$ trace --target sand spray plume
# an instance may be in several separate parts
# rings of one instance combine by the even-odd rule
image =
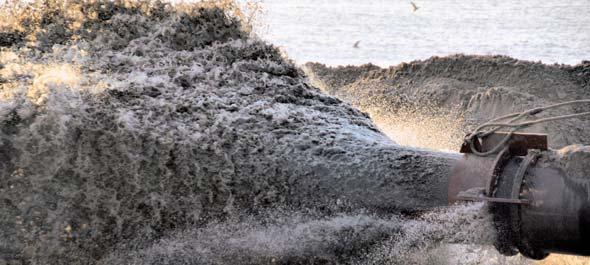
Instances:
[[[368,115],[310,85],[301,71],[274,47],[253,37],[230,11],[202,4],[180,7],[154,2],[100,1],[61,2],[49,1],[45,9],[42,2],[25,5],[17,19],[19,27],[3,29],[0,77],[0,261],[36,264],[221,264],[236,260],[255,264],[275,261],[286,263],[361,263],[373,260],[399,262],[398,253],[415,254],[444,242],[469,244],[471,235],[485,236],[487,232],[460,234],[458,228],[480,229],[470,224],[487,221],[473,204],[441,211],[437,208],[446,202],[445,178],[456,155],[401,147],[381,132]]]
[[[432,102],[416,100],[411,100],[404,97],[397,98],[376,96],[369,98],[364,98],[359,100],[358,107],[363,111],[367,112],[382,132],[401,145],[439,150],[456,152],[458,147],[462,143],[461,139],[465,134],[466,129],[463,115],[459,108],[451,108],[441,107]]]
[[[228,79],[220,74],[222,69],[232,69],[226,62],[247,57],[241,65],[257,65],[249,60],[272,58],[273,50],[260,42],[243,40],[246,35],[235,18],[218,8],[193,5],[194,12],[181,12],[168,5],[149,2],[78,2],[40,1],[20,6],[3,6],[3,11],[17,13],[15,27],[3,25],[2,43],[7,47],[2,50],[0,67],[2,100],[0,104],[1,138],[2,239],[0,249],[2,259],[42,264],[85,263],[98,259],[124,237],[131,238],[136,233],[148,238],[155,237],[180,225],[195,223],[204,216],[214,218],[215,214],[203,214],[207,209],[198,202],[231,204],[230,194],[224,192],[223,175],[232,175],[231,159],[218,149],[216,156],[211,149],[220,148],[221,142],[212,141],[209,146],[190,143],[203,140],[204,129],[214,131],[215,114],[200,112],[192,122],[177,120],[200,108],[199,104],[220,107],[221,101],[211,101],[212,95],[197,103],[199,96],[184,97],[185,103],[168,104],[162,95],[168,97],[187,89],[201,96],[199,90]],[[277,70],[287,69],[278,55],[275,62],[265,61]],[[210,163],[190,158],[202,152],[209,153]],[[199,176],[201,171],[209,172],[212,178],[198,179],[181,175]],[[140,102],[151,104],[150,110],[143,111]],[[224,124],[216,125],[218,132],[225,131]],[[241,71],[241,78],[250,78],[248,73]],[[173,126],[163,130],[145,130],[168,126]],[[160,60],[162,54],[169,54],[169,59]],[[163,217],[166,211],[178,216]],[[76,16],[70,16],[73,9],[79,11]],[[197,168],[201,164],[215,169]],[[176,120],[161,116],[177,116]],[[143,202],[134,203],[133,196]],[[196,82],[201,88],[191,87]],[[68,27],[72,23],[81,27]],[[142,154],[144,148],[152,150]]]

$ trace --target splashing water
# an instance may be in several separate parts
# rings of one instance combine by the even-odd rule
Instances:
[[[3,28],[0,73],[0,261],[39,264],[218,264],[238,262],[246,264],[273,263],[421,263],[420,253],[427,250],[434,258],[445,243],[489,243],[488,218],[480,205],[459,206],[432,211],[447,193],[438,189],[454,156],[401,148],[381,133],[365,114],[309,85],[299,69],[282,57],[276,49],[248,35],[236,17],[221,9],[197,5],[180,9],[165,4],[146,2],[48,2],[41,8],[23,9],[14,28]]]
[[[340,264],[453,264],[453,256],[460,255],[459,264],[479,264],[484,261],[488,264],[502,264],[508,260],[513,264],[526,264],[524,258],[500,258],[495,255],[468,257],[462,256],[470,251],[485,253],[487,247],[447,244],[490,244],[494,236],[490,227],[490,220],[482,203],[440,209],[415,218],[398,216],[380,217],[366,214],[344,215],[318,217],[310,214],[292,213],[273,213],[261,218],[250,217],[245,220],[211,224],[204,228],[188,230],[159,241],[153,245],[138,251],[117,253],[103,260],[104,264],[228,264],[240,259],[240,264],[297,264],[301,263]]]
[[[414,104],[402,106],[396,105],[391,105],[390,101],[386,101],[379,103],[374,100],[370,103],[364,102],[360,104],[359,108],[369,114],[371,118],[385,135],[402,145],[415,147],[432,149],[442,151],[455,152],[461,144],[466,131],[464,124],[464,119],[461,113],[458,109],[451,109],[438,107],[427,103],[421,104]]]

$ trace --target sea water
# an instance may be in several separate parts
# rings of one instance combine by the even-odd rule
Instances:
[[[258,17],[256,31],[262,38],[282,48],[290,58],[301,64],[312,60],[330,65],[340,65],[372,63],[383,66],[387,66],[420,59],[459,53],[485,55],[506,55],[520,59],[549,63],[576,64],[590,59],[590,0],[547,0],[543,1],[529,0],[516,1],[482,0],[471,1],[459,0],[414,0],[418,9],[414,11],[410,1],[387,0],[262,0],[263,13]],[[358,48],[353,47],[358,40]]]

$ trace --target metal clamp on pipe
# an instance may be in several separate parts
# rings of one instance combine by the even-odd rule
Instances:
[[[590,256],[590,175],[585,175],[590,172],[590,148],[578,146],[558,151],[548,150],[547,143],[547,136],[542,134],[508,133],[495,132],[475,140],[472,144],[465,143],[460,150],[465,156],[455,167],[449,182],[449,204],[461,201],[484,201],[488,204],[497,234],[495,246],[499,252],[505,255],[514,255],[518,253],[532,259],[543,259],[553,252],[578,255]],[[493,155],[482,156],[471,153],[474,147],[478,153],[484,153],[500,144],[502,148]],[[572,156],[579,157],[574,161],[570,160]]]

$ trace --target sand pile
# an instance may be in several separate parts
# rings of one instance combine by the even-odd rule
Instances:
[[[308,84],[304,74],[273,47],[250,36],[239,21],[239,16],[225,1],[174,7],[152,2],[96,1],[45,1],[18,6],[5,6],[0,10],[6,19],[0,26],[0,114],[0,261],[30,264],[84,264],[103,263],[208,264],[227,261],[227,257],[247,263],[276,259],[286,263],[321,263],[352,262],[382,243],[412,237],[421,253],[446,237],[412,236],[416,226],[407,226],[406,216],[414,216],[446,202],[446,178],[455,155],[401,148],[379,131],[366,114]],[[265,252],[263,247],[243,248],[260,234],[277,238],[265,243],[285,245]],[[309,248],[299,249],[298,238],[289,235],[301,231],[292,227],[303,227],[302,241],[309,242]],[[461,223],[487,218],[468,214]],[[435,225],[446,233],[458,231]],[[224,241],[207,241],[213,237],[235,241]],[[389,260],[396,261],[396,255],[384,255]],[[472,227],[482,231],[484,224]],[[432,222],[424,220],[424,228]]]
[[[423,61],[405,63],[385,69],[370,65],[356,67],[352,66],[331,68],[317,63],[309,63],[305,65],[311,80],[318,86],[330,94],[342,98],[370,114],[380,128],[402,144],[431,148],[457,150],[463,136],[476,126],[494,117],[545,105],[590,97],[590,62],[586,61],[576,66],[554,65],[521,61],[502,56],[475,56],[455,55],[441,58],[436,57]],[[575,143],[590,144],[590,136],[585,129],[590,128],[590,119],[572,119],[533,126],[525,131],[531,132],[548,133],[550,137],[550,147],[557,148]],[[589,105],[579,107],[567,107],[557,111],[546,112],[549,116],[576,112],[590,109]]]

